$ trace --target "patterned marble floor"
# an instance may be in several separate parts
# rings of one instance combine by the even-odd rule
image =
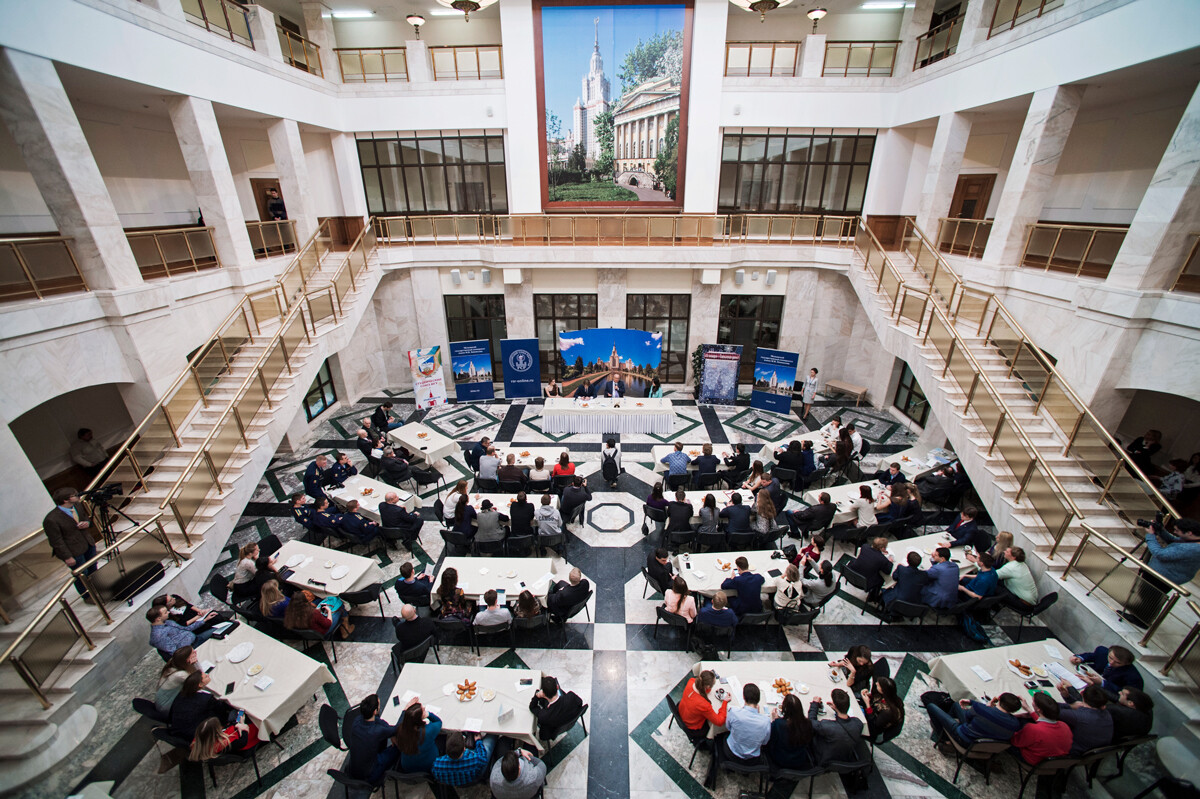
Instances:
[[[462,646],[441,646],[442,662],[504,666],[528,665],[552,674],[589,704],[586,737],[578,726],[549,751],[547,797],[714,797],[733,799],[757,784],[725,774],[716,793],[701,786],[709,755],[701,753],[689,770],[690,746],[678,728],[668,729],[667,695],[678,698],[697,658],[670,635],[652,636],[659,594],[646,596],[640,570],[653,543],[641,534],[641,505],[654,479],[651,446],[676,440],[722,443],[775,441],[824,423],[835,414],[855,424],[878,453],[896,452],[912,444],[913,436],[889,412],[819,400],[808,420],[755,411],[744,398],[731,407],[698,407],[682,387],[675,387],[676,416],[670,435],[619,435],[625,469],[615,490],[596,484],[586,526],[572,532],[565,558],[554,559],[557,575],[577,565],[596,589],[587,617],[572,618],[563,637],[524,641],[515,649],[483,647],[479,655]],[[151,652],[119,679],[98,707],[102,721],[91,737],[90,756],[28,795],[58,796],[89,781],[114,780],[117,799],[168,798],[341,797],[324,770],[341,766],[345,755],[323,742],[315,722],[320,702],[327,702],[340,713],[372,691],[387,696],[398,678],[387,666],[393,636],[389,619],[400,607],[389,592],[380,618],[377,604],[354,609],[355,633],[338,647],[336,665],[323,648],[318,655],[338,678],[298,714],[296,725],[279,736],[283,751],[267,746],[259,756],[264,786],[257,787],[250,766],[220,767],[216,788],[194,764],[156,775],[159,759],[146,723],[130,712],[129,697],[152,696],[161,661]],[[738,634],[731,659],[788,660],[839,658],[853,644],[865,643],[889,660],[909,711],[903,735],[879,748],[869,786],[853,796],[983,798],[1015,797],[1015,770],[1001,766],[988,784],[970,767],[952,784],[953,763],[933,749],[919,695],[934,686],[926,662],[939,654],[979,648],[953,624],[881,625],[856,589],[847,587],[827,606],[808,637],[773,624]],[[512,445],[563,445],[584,477],[598,472],[601,435],[552,436],[542,431],[539,400],[444,406],[426,414],[415,413],[410,393],[398,390],[338,406],[318,424],[302,452],[278,453],[246,508],[215,571],[230,576],[236,546],[273,534],[286,541],[301,533],[287,511],[286,498],[300,487],[303,470],[316,454],[344,450],[362,467],[352,440],[358,422],[387,397],[398,416],[427,423],[466,445],[484,436]],[[431,521],[411,554],[394,549],[378,555],[390,586],[402,562],[440,563],[443,545]],[[851,795],[837,775],[816,778],[813,796],[840,797]],[[1003,613],[989,633],[996,645],[1011,642],[1017,619]],[[461,456],[450,458],[441,470],[450,483],[469,474]],[[778,782],[769,796],[807,796],[808,785]],[[1049,635],[1051,631],[1039,625],[1024,630],[1025,641]],[[486,789],[473,788],[447,794],[485,799]],[[437,489],[423,493],[428,520]],[[1089,795],[1077,779],[1070,786],[1071,796]],[[424,787],[401,796],[432,796]],[[791,496],[788,508],[804,504]]]

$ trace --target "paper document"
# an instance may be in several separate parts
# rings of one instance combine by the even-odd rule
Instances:
[[[416,691],[408,690],[401,696],[399,706],[402,708],[406,708],[411,700],[420,696]]]
[[[462,731],[471,732],[480,732],[483,724],[482,720],[478,718],[466,718],[462,724]]]
[[[976,665],[976,666],[971,667],[971,671],[977,675],[984,683],[992,681],[994,678],[981,666]]]
[[[441,716],[441,710],[439,707],[432,705],[425,705],[425,709],[427,710],[429,714]]]
[[[1050,644],[1044,644],[1044,648],[1049,657],[1059,660],[1065,659],[1063,653],[1056,647]]]
[[[1046,663],[1042,665],[1049,673],[1061,680],[1065,680],[1069,684],[1077,690],[1081,690],[1087,686],[1087,683],[1066,667],[1059,663]]]

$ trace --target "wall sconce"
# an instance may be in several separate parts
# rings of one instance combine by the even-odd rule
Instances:
[[[411,14],[406,17],[406,22],[413,26],[418,40],[420,39],[420,26],[425,23],[425,19],[422,15],[416,14]]]
[[[772,286],[775,284],[777,277],[777,270],[769,269],[766,273],[765,285]]]
[[[474,270],[469,270],[467,274],[468,280],[475,280],[475,274]]]
[[[484,285],[489,285],[491,282],[491,271],[487,268],[483,268],[481,271],[481,280]]]
[[[734,280],[735,284],[740,286],[744,283],[745,277],[745,271],[741,269],[734,271]]]
[[[813,29],[812,33],[815,34],[817,30],[817,23],[826,16],[828,12],[826,8],[814,8],[807,12],[807,17],[813,21]]]
[[[456,269],[452,269],[450,272],[452,283],[456,286],[461,285],[462,281],[461,274],[460,270]]]

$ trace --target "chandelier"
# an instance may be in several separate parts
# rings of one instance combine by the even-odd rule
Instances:
[[[765,22],[765,16],[767,12],[791,4],[794,0],[729,0],[735,5],[745,10],[760,13],[760,22]]]
[[[464,12],[464,21],[469,22],[469,14],[480,10],[494,4],[498,0],[436,0],[440,5],[460,11]]]

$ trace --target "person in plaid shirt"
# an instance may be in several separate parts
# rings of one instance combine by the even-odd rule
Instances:
[[[668,475],[682,475],[687,474],[687,468],[691,460],[687,454],[683,452],[683,444],[677,441],[674,446],[674,450],[663,457],[660,461],[668,466]]]
[[[466,786],[479,778],[485,773],[498,737],[492,734],[477,740],[474,733],[464,733],[452,730],[447,736],[445,747],[446,754],[438,757],[434,762],[432,774],[439,783],[454,786]]]

